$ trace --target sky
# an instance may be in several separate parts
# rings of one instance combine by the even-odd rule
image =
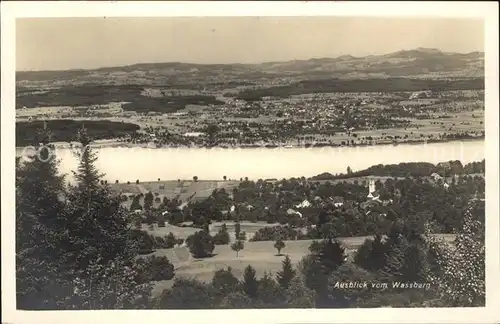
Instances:
[[[427,18],[413,19],[405,18],[307,17],[185,17],[153,18],[23,18],[16,21],[16,71],[42,70],[89,69],[110,66],[120,66],[141,63],[174,62],[205,63],[253,63],[338,56],[348,54],[356,56],[387,53],[420,47],[436,48],[446,52],[461,52],[484,51],[484,39],[483,24],[482,20],[439,18]]]

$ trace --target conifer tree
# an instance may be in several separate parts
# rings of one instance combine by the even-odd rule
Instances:
[[[382,242],[382,238],[380,234],[376,234],[373,241],[372,245],[371,254],[371,259],[372,265],[371,269],[375,271],[382,269],[386,262],[385,255],[386,248],[385,247],[384,243]]]
[[[401,270],[402,279],[407,282],[414,281],[419,282],[423,281],[427,277],[427,273],[429,270],[429,264],[427,258],[427,247],[422,244],[416,242],[412,242],[407,249],[406,252]]]
[[[147,210],[151,210],[152,206],[153,206],[153,203],[154,197],[150,190],[144,197],[144,209]]]
[[[287,290],[286,295],[286,301],[287,307],[292,308],[315,308],[315,302],[316,296],[315,291],[307,287],[302,276],[295,276],[292,280]]]
[[[325,292],[328,282],[328,275],[321,264],[317,255],[311,254],[302,258],[297,267],[298,270],[306,286],[314,291],[319,295],[323,294]]]
[[[292,266],[291,261],[288,254],[282,262],[282,268],[279,272],[278,270],[276,277],[277,277],[277,282],[279,283],[282,288],[286,289],[289,287],[292,280],[295,277],[296,273]]]
[[[235,236],[236,240],[239,240],[240,238],[241,228],[241,226],[238,220],[235,224]]]
[[[403,274],[403,269],[408,248],[409,244],[405,237],[399,234],[388,247],[385,255],[386,263],[382,272],[384,274],[387,276],[397,278],[401,278]]]
[[[91,260],[105,264],[118,257],[122,257],[126,259],[131,259],[136,251],[136,247],[130,236],[131,220],[120,206],[119,197],[112,195],[108,186],[99,184],[103,175],[99,173],[95,166],[97,156],[90,146],[90,140],[85,129],[81,129],[78,134],[78,139],[83,147],[77,154],[79,158],[79,164],[77,170],[74,174],[76,184],[70,188],[68,196],[68,229],[71,233],[70,250],[68,256],[77,268],[83,270],[87,268]]]
[[[78,134],[78,139],[82,146],[78,153],[79,163],[77,170],[74,174],[76,182],[69,190],[67,198],[67,207],[65,212],[66,228],[69,239],[65,248],[64,263],[74,271],[75,294],[72,299],[68,301],[69,306],[76,304],[76,307],[103,308],[136,307],[137,298],[147,300],[150,293],[150,285],[139,285],[135,280],[134,258],[138,251],[138,244],[132,238],[131,226],[133,221],[121,207],[119,196],[113,195],[106,184],[101,185],[100,181],[103,175],[99,173],[94,163],[98,158],[89,145],[91,141],[83,127]]]
[[[57,174],[58,161],[54,154],[54,148],[50,143],[50,131],[46,128],[38,134],[39,143],[43,146],[38,147],[35,155],[31,157],[23,157],[23,161],[19,160],[16,166],[16,281],[17,308],[22,309],[58,309],[60,300],[68,293],[65,272],[59,268],[61,252],[61,243],[67,242],[64,226],[64,177]]]
[[[318,256],[321,263],[327,272],[330,273],[335,270],[344,263],[346,257],[345,253],[345,249],[339,241],[330,239],[327,239],[322,242],[322,246],[320,252]]]
[[[242,285],[243,285],[243,289],[248,296],[252,298],[256,298],[258,291],[258,282],[256,278],[256,272],[254,268],[249,265],[245,268],[244,273],[244,275]]]
[[[278,285],[271,275],[266,272],[263,277],[259,281],[258,294],[258,298],[263,307],[268,308],[272,308],[281,307],[284,301],[284,293],[280,285]]]
[[[372,271],[377,271],[383,268],[385,264],[385,247],[381,239],[381,236],[377,234],[373,239],[366,239],[364,243],[359,247],[355,255],[354,262],[359,266],[367,270]]]
[[[239,282],[232,272],[232,268],[228,267],[227,269],[221,269],[216,271],[212,279],[212,285],[215,289],[218,292],[224,296],[228,294],[237,290],[240,283]]]
[[[365,269],[370,270],[373,265],[371,257],[372,253],[372,250],[373,240],[369,239],[366,239],[363,243],[357,250],[355,254],[354,261],[354,263],[361,267]]]
[[[142,210],[142,206],[140,204],[140,197],[137,195],[135,195],[131,204],[130,209],[132,211],[138,210]]]
[[[217,245],[221,245],[228,244],[230,240],[229,233],[228,233],[226,224],[224,223],[221,227],[219,231],[214,237],[214,243]]]

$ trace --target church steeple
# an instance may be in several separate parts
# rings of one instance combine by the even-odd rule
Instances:
[[[374,197],[373,195],[376,190],[375,183],[373,179],[370,179],[369,182],[368,188],[369,192],[367,197],[369,198],[373,198]]]

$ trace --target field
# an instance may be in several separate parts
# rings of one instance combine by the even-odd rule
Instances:
[[[229,191],[233,188],[239,186],[239,181],[188,181],[183,180],[181,181],[159,181],[141,182],[138,184],[134,183],[126,184],[128,183],[111,184],[111,187],[114,191],[119,192],[123,195],[129,196],[129,200],[124,202],[124,206],[128,208],[132,202],[131,196],[136,195],[141,193],[145,194],[151,191],[155,196],[154,207],[158,207],[165,196],[169,199],[177,198],[179,200],[186,202],[192,200],[204,199],[210,196],[215,189],[221,189],[223,188]],[[142,206],[144,202],[144,196],[139,200]]]
[[[75,85],[35,92],[27,89],[20,88],[17,93],[16,108],[23,108],[63,106],[87,106],[104,105],[114,102],[126,102],[123,107],[126,110],[164,112],[174,112],[185,107],[187,104],[218,104],[223,103],[216,100],[214,96],[198,95],[175,95],[155,97],[148,96],[143,93],[144,87],[139,85],[123,85],[119,86],[105,85]],[[160,89],[168,89],[168,85]]]
[[[364,130],[356,131],[357,139],[365,137],[373,137],[375,144],[392,143],[391,139],[383,139],[388,136],[404,138],[416,141],[426,138],[430,135],[437,136],[444,133],[458,133],[462,132],[477,133],[484,131],[484,110],[469,111],[459,112],[451,114],[447,114],[447,118],[431,119],[417,119],[407,118],[410,122],[410,126],[403,128],[382,129],[370,130]],[[320,141],[327,141],[331,140],[339,143],[343,141],[349,142],[354,139],[346,133],[339,133],[332,136],[325,136],[321,135],[315,137]]]
[[[290,84],[291,85],[271,87],[263,89],[249,90],[242,91],[235,97],[248,101],[260,100],[264,97],[270,96],[286,98],[292,95],[297,95],[311,93],[338,92],[391,92],[414,91],[428,90],[439,91],[447,90],[451,91],[458,90],[469,90],[473,89],[477,90],[484,89],[484,78],[472,78],[464,80],[454,80],[454,82],[450,82],[446,80],[426,80],[406,78],[391,78],[383,79],[379,78],[377,79],[364,79],[354,80],[328,79],[306,80]]]
[[[158,236],[162,237],[169,234],[171,232],[177,237],[182,238],[186,238],[191,235],[200,230],[196,228],[190,227],[183,227],[175,226],[168,224],[164,227],[157,227],[155,223],[154,228],[155,229],[151,230],[147,226],[143,224],[143,230],[154,236]],[[278,223],[270,224],[263,222],[254,222],[240,221],[241,231],[245,231],[247,235],[247,239],[249,239],[253,236],[255,232],[264,227],[270,227],[279,225]],[[231,239],[235,239],[234,235],[234,231],[235,225],[234,221],[226,221],[224,222],[213,222],[210,224],[209,231],[211,235],[215,235],[220,229],[223,224],[226,224]]]
[[[312,241],[310,240],[301,240],[299,241],[285,241],[286,246],[281,252],[283,256],[278,256],[272,241],[250,242],[246,242],[243,250],[239,252],[239,257],[236,256],[236,252],[232,251],[229,245],[224,245],[216,246],[214,251],[215,256],[208,258],[199,260],[191,258],[189,250],[185,247],[158,250],[152,254],[159,256],[166,256],[173,264],[175,269],[176,277],[193,277],[202,281],[209,282],[212,280],[214,272],[220,269],[231,267],[233,273],[238,279],[242,279],[245,266],[250,265],[255,268],[257,277],[262,277],[265,272],[274,274],[280,269],[284,255],[288,255],[295,266],[305,255],[309,254],[309,247]],[[338,239],[345,245],[349,260],[352,260],[353,254],[357,249],[368,237],[351,237]],[[172,286],[174,280],[157,281],[152,294],[157,295]],[[455,237],[452,235],[442,235],[448,241],[452,241]],[[242,230],[247,230],[242,224]]]

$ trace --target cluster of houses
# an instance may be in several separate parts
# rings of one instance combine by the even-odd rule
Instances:
[[[327,203],[336,207],[337,208],[344,206],[345,202],[342,197],[330,197],[326,199],[317,196],[310,200],[306,199],[295,205],[290,207],[286,210],[286,214],[290,216],[297,216],[303,219],[303,214],[300,210]],[[368,182],[366,200],[359,205],[364,211],[365,215],[370,214],[374,207],[381,206],[388,206],[393,203],[393,199],[385,199],[381,198],[380,194],[375,185],[375,180],[371,179]],[[437,185],[442,185],[446,190],[450,186],[444,177],[437,173],[432,173],[431,178],[435,183]],[[233,204],[226,210],[221,211],[223,215],[234,214],[236,211],[237,206]],[[181,212],[186,208],[191,200],[189,197],[186,201],[181,203],[178,208]],[[255,210],[255,207],[248,203],[241,206],[239,206],[248,212]],[[138,214],[142,214],[143,210],[135,210],[134,213]],[[169,212],[163,210],[162,215],[166,216]],[[268,207],[264,207],[264,210],[268,210]],[[189,226],[189,224],[184,224],[185,226]],[[385,214],[380,215],[385,217]],[[459,177],[456,174],[455,177]]]
[[[417,99],[430,98],[432,95],[432,91],[417,91],[412,93],[409,98],[411,100]]]

